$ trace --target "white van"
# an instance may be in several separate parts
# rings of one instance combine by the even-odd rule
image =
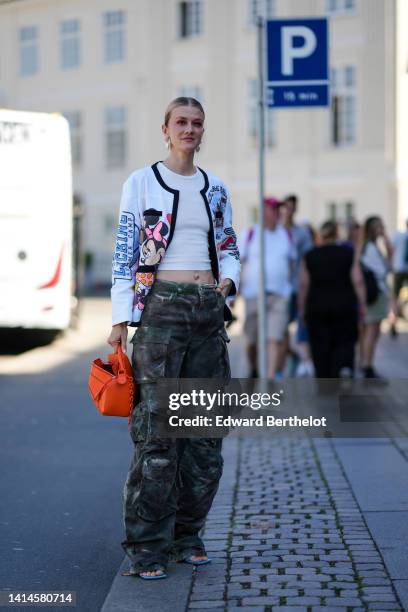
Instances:
[[[72,212],[73,204],[70,142],[68,122],[62,116],[55,114],[37,113],[0,109],[0,328],[18,328],[52,330],[65,330],[70,323],[73,289],[72,258]]]

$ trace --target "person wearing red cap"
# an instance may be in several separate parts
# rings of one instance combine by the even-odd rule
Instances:
[[[274,379],[276,375],[276,370],[288,321],[288,302],[291,291],[291,270],[296,254],[286,231],[280,222],[280,207],[282,203],[274,197],[267,197],[264,201],[265,276],[267,299],[267,324],[268,354],[268,379]],[[241,292],[246,304],[246,317],[244,330],[248,340],[247,353],[251,371],[251,377],[257,377],[256,357],[257,351],[257,331],[258,319],[257,315],[259,286],[259,267],[260,263],[259,242],[259,226],[255,225],[241,233],[240,244],[241,261],[243,265]]]

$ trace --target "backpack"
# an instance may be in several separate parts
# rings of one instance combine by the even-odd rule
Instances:
[[[407,264],[408,264],[408,236],[405,240],[404,257],[404,263]]]
[[[377,299],[379,295],[380,291],[378,284],[377,279],[373,271],[369,268],[360,260],[360,265],[362,272],[364,280],[366,296],[366,304],[369,305],[373,304]]]
[[[376,277],[373,271],[362,263],[360,263],[363,275],[365,287],[366,297],[366,301],[367,305],[371,305],[377,300],[379,293],[379,289]]]

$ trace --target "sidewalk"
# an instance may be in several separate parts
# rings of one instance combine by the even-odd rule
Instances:
[[[193,570],[185,565],[170,566],[170,579],[152,584],[118,574],[103,607],[103,612],[126,611],[162,612],[168,610],[174,612],[215,609],[228,610],[247,608],[253,611],[362,610],[408,610],[408,439],[397,438],[312,440],[302,436],[298,438],[240,437],[235,433],[226,438],[224,449],[225,468],[219,491],[206,524],[204,539],[213,564]],[[403,376],[407,365],[408,343],[406,333],[395,340],[382,337],[378,367],[386,375]],[[235,377],[245,375],[244,347],[240,335],[233,335],[231,353]],[[128,567],[126,560],[120,571]]]

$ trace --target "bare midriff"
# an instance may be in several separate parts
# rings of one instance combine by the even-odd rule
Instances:
[[[162,270],[158,272],[156,278],[160,280],[164,280],[168,281],[184,283],[209,284],[215,284],[215,279],[213,274],[211,270]]]

